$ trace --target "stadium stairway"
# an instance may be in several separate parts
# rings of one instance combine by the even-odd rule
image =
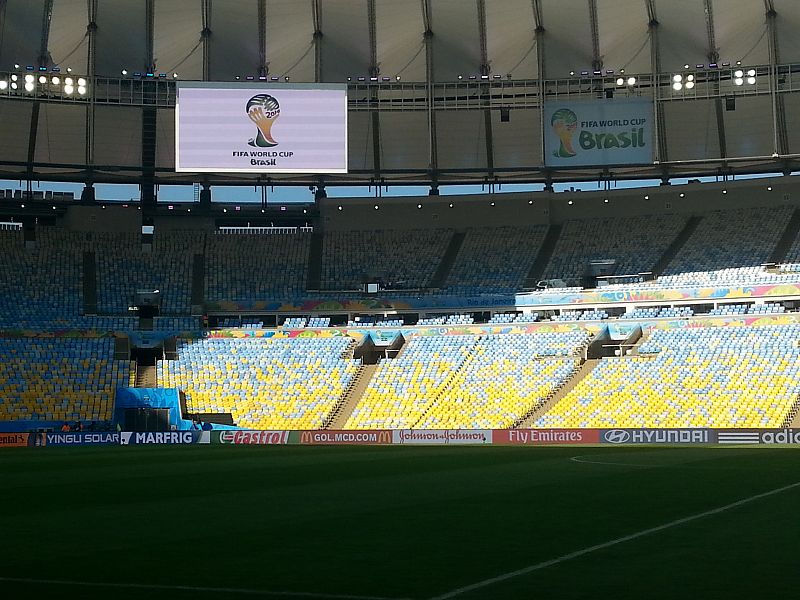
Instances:
[[[323,244],[323,234],[315,230],[312,235],[310,241],[308,265],[307,267],[306,288],[309,291],[319,291],[321,288],[322,266]]]
[[[429,287],[434,288],[442,288],[445,284],[449,276],[450,272],[463,244],[466,234],[463,232],[455,232],[452,235],[446,250],[436,270],[429,283]]]
[[[378,366],[377,364],[369,364],[360,366],[358,372],[344,394],[342,399],[336,406],[332,412],[325,429],[342,429],[366,390]]]
[[[201,254],[195,254],[193,258],[192,269],[191,292],[191,315],[198,315],[203,314],[203,307],[205,300],[204,296],[205,282],[205,255]]]
[[[514,424],[513,428],[531,428],[536,420],[548,411],[561,399],[575,387],[583,378],[587,376],[602,359],[588,359],[582,363],[570,378],[560,387],[555,390],[542,402],[536,406],[526,415],[521,418],[518,422]],[[615,360],[613,359],[604,359],[607,360]]]
[[[537,255],[523,283],[523,289],[535,289],[539,282],[553,254],[562,230],[562,225],[550,225]]]
[[[787,224],[785,229],[772,252],[767,262],[777,264],[783,262],[787,253],[800,232],[800,209],[795,209]]]
[[[800,428],[800,396],[798,396],[787,415],[782,424],[782,428]]]
[[[96,315],[98,302],[97,285],[97,274],[95,252],[88,251],[83,253],[82,287],[83,299],[83,313],[89,315]]]
[[[652,269],[653,275],[658,278],[683,247],[695,231],[703,216],[692,216],[687,221],[681,231],[667,248]]]

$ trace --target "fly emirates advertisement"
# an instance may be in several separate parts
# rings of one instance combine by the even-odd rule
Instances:
[[[303,173],[347,173],[347,91],[345,85],[308,84],[272,85],[196,82],[180,82],[177,89],[176,117],[176,172]]]

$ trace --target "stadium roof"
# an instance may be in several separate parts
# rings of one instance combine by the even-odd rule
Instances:
[[[299,81],[344,82],[348,76],[378,74],[413,81],[426,81],[426,30],[431,35],[434,81],[453,81],[460,75],[490,72],[519,79],[565,77],[569,72],[601,68],[647,74],[658,62],[663,72],[701,63],[741,61],[752,65],[770,63],[770,37],[767,26],[767,12],[774,11],[778,61],[783,63],[800,62],[800,3],[793,0],[223,0],[5,0],[0,3],[0,68],[11,69],[15,63],[69,66],[79,73],[89,73],[89,23],[95,23],[96,75],[117,76],[124,69],[178,72],[182,79],[232,80],[234,76],[267,72]],[[657,25],[657,38],[649,36],[650,24]]]
[[[1,0],[0,5],[0,73],[28,66],[67,69],[90,76],[120,78],[123,71],[163,73],[184,80],[226,81],[260,75],[300,82],[345,82],[351,79],[349,176],[338,178],[342,182],[506,179],[597,178],[602,169],[554,173],[542,168],[540,102],[544,93],[562,93],[596,97],[603,87],[578,86],[581,73],[609,75],[658,73],[668,78],[633,92],[646,96],[662,85],[659,108],[659,164],[647,169],[612,169],[611,176],[719,173],[729,169],[770,171],[793,170],[800,155],[800,103],[792,92],[799,92],[800,61],[800,2],[793,0],[49,0]],[[92,108],[73,102],[0,100],[0,117],[6,125],[0,133],[0,176],[82,178],[90,167],[98,181],[142,176],[144,101],[123,102],[92,97]],[[708,71],[710,63],[728,68],[728,85],[738,62],[744,67],[761,66],[757,86],[727,89],[709,80],[689,94],[670,95],[669,74],[688,66]],[[173,173],[174,111],[168,103],[158,105],[154,176],[161,181],[191,181],[191,177]],[[505,88],[490,97],[470,93],[469,78],[485,75]],[[358,87],[359,77],[368,85],[371,76],[390,81],[377,96]],[[384,110],[380,102],[393,95],[402,98],[407,107]],[[727,95],[736,96],[735,113],[724,109]],[[510,124],[500,119],[511,105]]]

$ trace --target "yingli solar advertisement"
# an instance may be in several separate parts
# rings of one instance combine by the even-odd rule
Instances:
[[[195,82],[178,83],[176,111],[176,172],[298,173],[347,173],[347,86],[318,84],[271,85]]]

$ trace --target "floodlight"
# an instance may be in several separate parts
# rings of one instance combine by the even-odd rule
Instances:
[[[630,86],[632,86],[636,84],[636,80],[637,81],[635,77],[632,76],[627,79],[627,84]]]
[[[683,88],[683,84],[681,82],[677,81],[672,85],[672,86],[675,91],[679,91]]]
[[[683,78],[681,74],[674,74],[672,80],[673,78],[673,82],[680,82],[684,79]]]
[[[34,89],[34,84],[29,82],[25,84],[25,90],[29,92],[32,92]]]

